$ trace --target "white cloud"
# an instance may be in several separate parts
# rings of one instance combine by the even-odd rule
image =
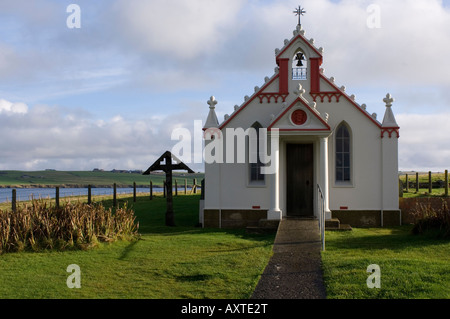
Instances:
[[[0,104],[0,136],[5,137],[0,140],[1,158],[0,169],[42,169],[51,168],[63,170],[77,169],[84,170],[90,170],[97,167],[107,169],[119,168],[124,169],[145,169],[165,151],[170,149],[177,141],[171,141],[171,132],[176,126],[181,125],[191,130],[195,119],[201,119],[204,115],[198,106],[187,103],[187,107],[182,111],[164,118],[156,116],[143,117],[137,120],[127,118],[121,113],[102,120],[95,119],[87,112],[81,109],[69,110],[63,107],[43,105],[35,105],[26,112],[17,112],[26,104],[20,103],[14,103],[1,99]],[[201,165],[197,165],[195,169],[201,169]]]
[[[446,169],[450,169],[450,152],[448,138],[450,135],[450,127],[449,123],[450,117],[450,113],[444,113],[440,114],[400,114],[396,115],[397,122],[401,128],[400,130],[399,149],[399,166],[400,170],[433,171],[442,171]]]
[[[19,114],[26,114],[28,111],[28,107],[26,104],[22,103],[14,103],[7,101],[3,99],[0,99],[0,114],[3,113],[10,114],[14,113]]]
[[[203,0],[178,1],[172,0],[154,0],[150,1],[140,0],[130,1],[118,0],[115,5],[115,10],[118,16],[118,30],[124,38],[128,39],[130,44],[147,53],[160,53],[172,58],[184,60],[217,51],[219,44],[230,34],[224,31],[235,23],[237,14],[244,1],[240,0],[221,0],[217,1]]]
[[[336,4],[323,0],[308,3],[311,7],[306,27],[307,35],[315,37],[320,46],[325,46],[324,66],[340,79],[342,77],[353,83],[361,82],[380,85],[380,80],[389,85],[401,83],[405,85],[420,84],[428,84],[437,85],[450,84],[449,76],[450,68],[445,55],[440,53],[450,51],[450,39],[447,34],[450,27],[450,11],[443,7],[441,0],[411,0],[393,1],[385,0],[363,1],[342,1]],[[380,10],[381,28],[369,28],[366,23],[370,15],[366,10],[371,3],[379,6]]]
[[[152,126],[157,126],[161,124],[145,118],[135,129],[135,123],[118,116],[99,122],[90,118],[84,111],[80,112],[74,111],[68,114],[62,108],[46,106],[35,106],[25,113],[12,113],[4,114],[0,111],[0,135],[7,138],[0,139],[0,147],[2,151],[2,158],[1,169],[47,168],[70,169],[69,164],[80,169],[93,169],[89,165],[94,162],[99,165],[108,163],[116,168],[121,167],[130,157],[143,164],[150,156],[156,156],[167,140],[152,134]],[[20,105],[1,100],[0,105]],[[52,167],[45,167],[41,165],[47,165]]]
[[[283,45],[283,39],[291,37],[297,19],[291,12],[299,3],[295,1],[272,1],[256,2],[248,0],[192,0],[188,1],[166,0],[105,1],[94,4],[81,4],[85,23],[79,32],[69,32],[65,26],[65,6],[40,0],[38,5],[15,4],[1,5],[15,20],[29,29],[14,28],[3,35],[19,37],[12,41],[0,43],[0,77],[7,81],[13,76],[21,75],[19,80],[48,78],[56,83],[64,78],[64,82],[76,80],[64,76],[71,72],[75,78],[82,76],[87,79],[120,77],[130,79],[150,78],[149,85],[157,81],[157,87],[173,87],[171,79],[177,74],[182,78],[189,78],[189,89],[196,81],[198,87],[208,82],[214,72],[224,73],[245,71],[270,73],[275,65],[273,50]],[[444,7],[441,0],[365,0],[355,1],[305,0],[306,14],[301,21],[308,37],[314,37],[318,46],[325,46],[324,66],[327,75],[334,76],[345,85],[396,85],[400,80],[404,85],[449,84],[450,65],[443,53],[450,49],[450,39],[447,35],[450,25],[450,10]],[[379,5],[381,14],[381,29],[367,28],[367,7],[372,4]],[[89,83],[97,91],[119,84],[115,82],[100,86]],[[64,94],[76,94],[84,91],[58,89]],[[36,21],[29,13],[34,11],[41,13]],[[53,21],[50,25],[42,24],[45,19]],[[132,65],[132,72],[123,72]]]

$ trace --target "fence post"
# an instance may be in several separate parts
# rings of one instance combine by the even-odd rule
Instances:
[[[56,208],[59,208],[60,207],[60,203],[59,200],[60,196],[59,187],[57,186],[56,188],[55,201]]]
[[[133,182],[133,202],[136,202],[136,182]]]
[[[430,170],[428,175],[429,185],[429,194],[432,194],[432,173]]]
[[[448,170],[445,170],[445,195],[447,198],[448,194],[449,186],[448,174]]]
[[[117,190],[116,183],[114,183],[113,186],[113,207],[116,207],[117,205]]]
[[[407,173],[406,176],[406,192],[409,192],[409,178]]]
[[[16,195],[17,197],[16,189],[13,189],[12,192],[12,211],[15,212],[16,212]]]
[[[91,189],[91,185],[88,185],[88,204],[90,205],[92,202],[92,196]]]
[[[193,182],[193,193],[196,194],[197,193],[196,184],[196,180],[194,177]]]
[[[186,196],[187,194],[187,180],[185,177],[184,184],[184,192]]]
[[[153,184],[151,180],[150,182],[150,200],[154,199],[153,198]]]
[[[417,171],[416,173],[416,191],[418,194],[419,190],[419,175]]]

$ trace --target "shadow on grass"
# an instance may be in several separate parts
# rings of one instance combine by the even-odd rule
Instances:
[[[199,206],[200,194],[186,195],[174,196],[173,203],[176,227],[165,226],[166,198],[159,196],[154,196],[151,201],[148,196],[138,196],[136,202],[133,202],[133,197],[121,198],[118,202],[118,206],[122,208],[125,204],[135,211],[136,222],[139,222],[139,234],[144,235],[173,236],[191,234],[219,234],[221,233],[233,235],[240,238],[257,241],[273,241],[275,237],[275,233],[271,234],[247,234],[245,229],[226,229],[206,228],[198,227],[199,217]],[[113,203],[112,198],[102,202],[105,207],[112,207]]]
[[[195,274],[197,275],[192,275],[176,276],[175,279],[176,281],[185,282],[192,282],[205,281],[210,280],[214,278],[214,276],[209,274]]]
[[[134,249],[136,244],[138,243],[140,239],[138,239],[131,242],[125,247],[120,257],[119,256],[119,260],[125,260]]]

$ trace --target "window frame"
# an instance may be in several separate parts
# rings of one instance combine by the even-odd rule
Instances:
[[[246,166],[248,171],[247,176],[247,187],[266,187],[266,175],[261,173],[261,168],[266,165],[260,161],[259,156],[260,147],[259,144],[260,133],[259,130],[263,128],[259,122],[255,122],[251,127],[256,130],[256,139],[258,142],[256,149],[257,159],[257,163],[250,163],[250,141],[248,136],[247,139],[246,144],[247,156],[248,162]],[[256,176],[263,179],[252,179],[254,169],[256,172]]]
[[[334,171],[333,182],[334,180],[334,186],[339,187],[354,187],[354,179],[353,140],[353,136],[352,131],[349,125],[344,120],[336,127],[334,137],[333,163]],[[339,136],[341,129],[345,129],[349,136],[345,136],[345,130],[344,132],[344,136]],[[342,168],[342,179],[338,179],[338,170]],[[341,156],[341,163],[342,164],[338,165],[338,157]],[[349,176],[348,180],[344,179],[347,172]],[[345,165],[347,160],[349,166]],[[348,143],[345,142],[347,139]]]

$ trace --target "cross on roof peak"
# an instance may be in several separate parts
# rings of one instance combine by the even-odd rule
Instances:
[[[301,16],[303,16],[306,12],[303,7],[302,9],[300,5],[295,11],[292,12],[295,13],[296,16],[298,16],[298,25],[302,26],[301,25]]]

